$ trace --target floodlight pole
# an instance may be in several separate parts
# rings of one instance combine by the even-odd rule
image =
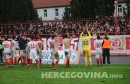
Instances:
[[[117,32],[118,28],[118,0],[115,0],[115,4],[116,16],[116,26],[115,31],[116,29],[116,35],[118,31]]]

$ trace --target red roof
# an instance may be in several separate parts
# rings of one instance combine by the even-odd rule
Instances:
[[[32,0],[34,8],[44,8],[55,7],[59,7],[66,6],[70,5],[70,1],[72,0]],[[128,0],[116,0],[120,3],[123,3],[127,1]]]
[[[128,0],[116,0],[120,3],[124,3]]]
[[[70,5],[70,1],[72,0],[32,0],[34,8],[42,8],[55,7],[59,7],[66,6]]]

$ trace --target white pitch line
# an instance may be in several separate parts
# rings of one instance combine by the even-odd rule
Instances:
[[[100,67],[101,68],[130,68],[130,67]],[[98,68],[98,67],[94,67],[94,68]]]
[[[101,66],[103,67],[91,67],[94,68],[123,68],[121,69],[125,68],[128,68],[129,70],[130,67],[105,67]],[[5,68],[5,66],[0,66],[0,68]],[[14,66],[14,68],[15,68],[15,67]],[[16,68],[17,68],[17,67],[16,66]],[[59,68],[60,68],[60,67],[59,66]]]

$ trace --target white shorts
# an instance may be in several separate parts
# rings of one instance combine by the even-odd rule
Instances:
[[[102,50],[96,50],[96,58],[98,58],[102,56]]]
[[[30,59],[38,59],[37,51],[30,51]]]
[[[55,59],[59,60],[59,56],[55,56],[56,52],[57,54],[58,52],[59,51],[52,49],[51,50],[52,62],[56,61],[55,60]]]
[[[24,50],[20,50],[20,56],[25,56]]]
[[[4,53],[4,55],[6,59],[11,58],[12,58],[11,53]]]
[[[12,53],[11,51],[11,56],[14,57],[16,56],[16,52],[14,50]]]
[[[68,49],[64,49],[65,55],[66,57],[70,57],[71,55],[71,49],[69,47]]]
[[[11,50],[5,50],[2,52],[7,53],[11,53]]]

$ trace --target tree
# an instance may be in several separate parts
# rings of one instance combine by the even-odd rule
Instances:
[[[70,20],[71,18],[71,11],[70,7],[65,7],[65,10],[63,18],[65,20]]]
[[[114,6],[114,1],[116,0],[97,0],[96,3],[97,1],[96,8],[96,16],[99,17],[105,17],[105,16],[109,17],[114,15],[114,11],[115,7]]]
[[[69,11],[70,9],[70,14],[68,14],[72,16],[70,17],[73,19],[77,18],[76,19],[80,18],[78,19],[91,18],[102,17],[109,16],[107,17],[112,16],[113,16],[114,12],[114,0],[72,0],[70,3],[70,7]],[[63,16],[66,16],[67,13],[63,13],[66,14]],[[67,12],[66,10],[65,12]],[[67,16],[66,18],[68,18]]]
[[[0,0],[0,22],[4,22],[2,23],[9,22],[13,22],[22,21],[26,21],[39,20],[36,10],[34,9],[32,4],[32,0]]]
[[[96,17],[95,16],[95,1],[97,0],[72,0],[70,3],[70,7],[69,8],[67,7],[66,6],[63,18],[64,20],[77,19],[92,18]]]
[[[81,18],[79,19],[88,18],[94,18],[95,16],[95,1],[97,0],[72,0],[70,4],[71,4],[71,14],[72,18]]]
[[[127,14],[124,6],[123,8],[123,15],[126,16]]]
[[[127,6],[127,16],[130,16],[130,0],[127,0],[126,4]]]

